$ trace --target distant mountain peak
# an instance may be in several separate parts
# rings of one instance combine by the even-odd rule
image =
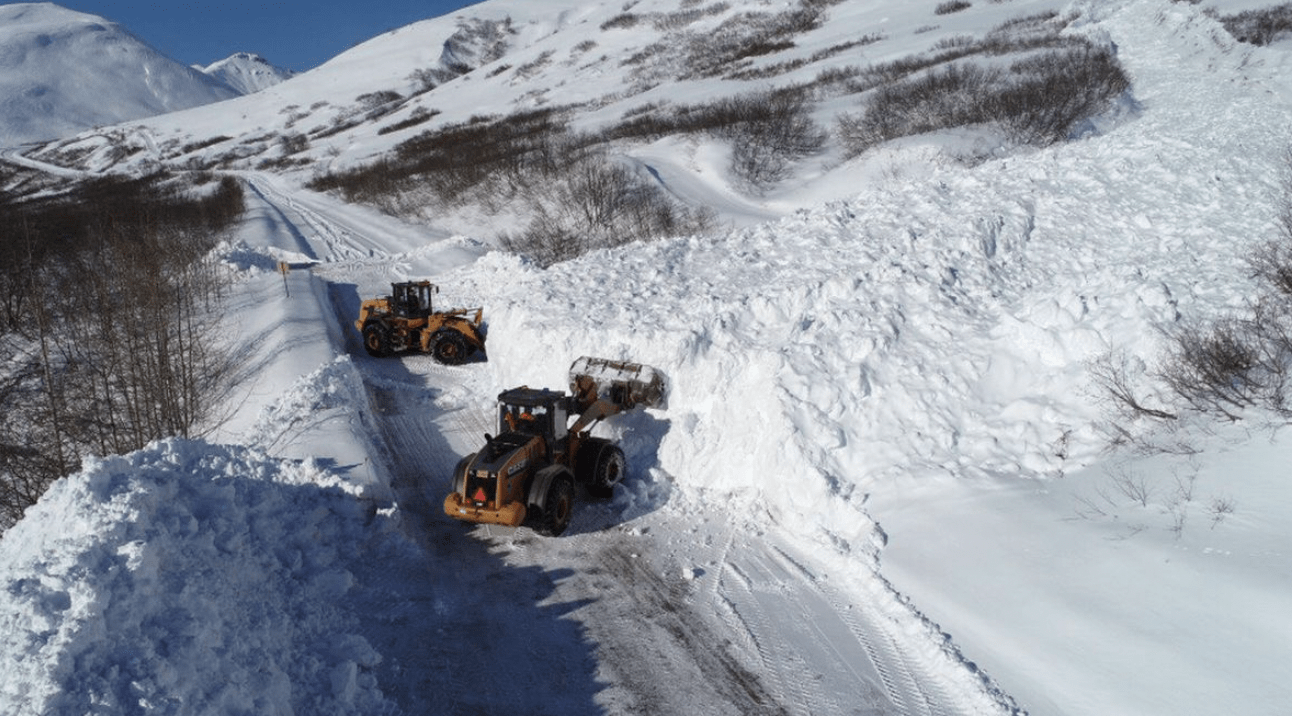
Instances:
[[[296,75],[293,71],[276,67],[259,55],[247,52],[238,52],[227,58],[203,67],[197,67],[198,70],[225,83],[242,94],[250,94],[277,84]]]
[[[0,6],[0,98],[0,144],[7,146],[65,136],[97,125],[110,125],[232,98],[238,94],[228,84],[168,58],[115,23],[98,16],[69,10],[52,3],[20,3]]]

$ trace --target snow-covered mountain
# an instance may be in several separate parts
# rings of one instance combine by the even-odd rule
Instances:
[[[1013,0],[1005,2],[493,0],[373,38],[311,71],[242,98],[82,133],[11,158],[25,173],[216,169],[245,179],[249,212],[218,254],[238,276],[225,333],[248,365],[223,418],[202,440],[163,439],[129,456],[89,458],[0,539],[0,711],[23,714],[151,711],[204,713],[983,714],[1052,716],[1278,714],[1292,699],[1286,656],[1292,637],[1292,500],[1286,420],[1254,412],[1224,425],[1189,414],[1159,428],[1164,450],[1146,453],[1109,444],[1107,398],[1090,379],[1093,361],[1123,354],[1127,381],[1157,403],[1170,397],[1154,376],[1168,330],[1242,312],[1258,290],[1244,257],[1278,232],[1292,122],[1292,47],[1241,43],[1221,20],[1265,3],[1152,0]],[[363,206],[303,186],[319,175],[391,159],[412,138],[552,108],[586,136],[636,120],[676,118],[721,98],[809,85],[812,117],[830,136],[777,181],[752,189],[733,171],[731,139],[706,133],[608,134],[606,156],[681,201],[715,211],[711,230],[603,249],[545,269],[494,246],[518,221],[517,197],[446,207],[418,182]],[[667,376],[668,405],[597,426],[624,446],[630,474],[609,503],[581,502],[568,535],[544,540],[527,530],[467,529],[440,509],[453,464],[485,441],[498,391],[517,385],[562,389],[578,355],[643,361]],[[990,121],[884,140],[853,156],[841,146],[839,120],[863,112],[884,72],[954,62],[1012,32],[1024,58],[984,51],[985,64],[1027,66],[1037,36],[1058,33],[1114,55],[1130,85],[1051,146],[1015,142]],[[352,324],[360,301],[410,277],[434,279],[444,305],[485,307],[488,360],[446,367],[420,355],[380,360],[365,355]]]
[[[295,72],[273,66],[261,56],[250,53],[237,53],[227,58],[198,69],[208,75],[217,79],[243,94],[250,94],[277,84],[294,76]]]
[[[0,6],[0,147],[55,138],[86,129],[184,109],[235,97],[238,93],[221,81],[168,58],[114,23],[93,15],[71,11],[51,3],[19,3]]]

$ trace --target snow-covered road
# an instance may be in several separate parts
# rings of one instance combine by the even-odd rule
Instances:
[[[967,714],[1005,711],[1009,699],[956,667],[957,655],[875,574],[826,564],[807,554],[794,537],[752,515],[729,512],[724,504],[701,505],[669,484],[688,476],[662,474],[649,463],[650,449],[630,449],[630,477],[611,503],[581,502],[568,533],[559,539],[542,538],[525,529],[473,527],[442,515],[450,468],[491,430],[489,403],[502,388],[487,361],[447,368],[420,354],[377,360],[364,354],[351,322],[361,296],[377,295],[389,281],[418,276],[445,282],[462,260],[461,242],[443,238],[448,255],[417,248],[417,238],[354,217],[355,208],[250,176],[261,215],[281,224],[271,237],[291,237],[301,255],[317,259],[312,273],[327,280],[331,317],[344,335],[345,350],[359,370],[376,417],[380,456],[391,477],[405,532],[425,553],[425,564],[414,566],[396,593],[419,594],[426,579],[434,585],[423,607],[471,616],[418,645],[374,640],[374,648],[401,666],[404,709],[424,699],[448,697],[458,707],[549,709],[563,703],[562,712],[765,714]],[[507,663],[508,678],[487,688],[466,688],[459,675],[486,673]],[[626,438],[640,442],[669,429],[664,410]],[[268,252],[291,248],[270,243]]]

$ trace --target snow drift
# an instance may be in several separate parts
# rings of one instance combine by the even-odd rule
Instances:
[[[388,708],[371,672],[382,658],[354,629],[354,606],[365,564],[404,544],[367,503],[319,465],[271,458],[251,450],[168,439],[129,456],[87,461],[81,472],[56,484],[24,521],[4,536],[0,577],[8,592],[0,610],[6,669],[1,691],[9,704],[22,704],[26,713],[155,712],[234,713],[379,713]]]

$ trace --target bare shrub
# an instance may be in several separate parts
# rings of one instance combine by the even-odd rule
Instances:
[[[757,119],[736,124],[733,129],[731,166],[733,173],[754,188],[766,187],[781,181],[789,176],[793,162],[820,151],[827,138],[826,133],[811,116],[812,105],[801,92],[780,92],[749,98],[758,106]]]
[[[319,175],[309,182],[310,187],[320,191],[338,190],[349,200],[386,206],[390,197],[399,195],[414,185],[431,190],[442,202],[452,202],[492,179],[515,177],[529,169],[541,169],[561,160],[557,153],[570,148],[560,143],[567,130],[563,114],[555,107],[499,117],[474,117],[466,122],[449,125],[424,132],[397,145],[394,154],[366,166]]]
[[[1236,504],[1233,499],[1225,496],[1215,496],[1209,503],[1208,508],[1208,512],[1211,517],[1211,527],[1213,529],[1227,517],[1235,512],[1236,508]]]
[[[441,112],[438,110],[430,110],[424,107],[418,107],[411,112],[408,117],[404,119],[383,127],[378,130],[378,134],[386,134],[405,129],[425,123]]]
[[[1158,368],[1149,376],[1165,388],[1174,404],[1171,408],[1146,407],[1132,389],[1125,363],[1111,357],[1092,363],[1089,371],[1115,410],[1114,431],[1119,440],[1134,441],[1128,424],[1137,418],[1174,419],[1183,412],[1237,421],[1255,409],[1284,422],[1292,419],[1292,407],[1287,398],[1292,378],[1292,151],[1287,156],[1281,201],[1278,236],[1256,247],[1247,260],[1260,289],[1244,311],[1195,325],[1180,327],[1167,334],[1167,350]]]
[[[188,436],[212,412],[232,360],[210,333],[228,277],[208,256],[221,231],[243,212],[241,185],[227,178],[196,193],[158,176],[130,179],[107,177],[82,184],[73,193],[30,201],[0,210],[0,227],[16,240],[2,243],[5,263],[15,258],[27,269],[21,284],[6,284],[6,291],[24,294],[12,306],[16,314],[9,334],[0,337],[16,349],[0,380],[0,528],[10,526],[52,481],[67,474],[81,455],[127,452],[166,435]]]
[[[1275,294],[1292,302],[1292,150],[1287,150],[1284,157],[1284,174],[1281,182],[1282,190],[1277,206],[1278,236],[1258,246],[1249,258],[1249,262],[1253,275],[1274,290]]]
[[[1202,413],[1215,414],[1236,421],[1245,409],[1260,405],[1269,397],[1282,391],[1282,370],[1271,371],[1258,336],[1250,329],[1252,324],[1229,318],[1201,328],[1185,328],[1174,334],[1170,353],[1161,370],[1161,377],[1167,386],[1192,409]]]
[[[287,133],[279,137],[279,142],[281,149],[283,155],[289,155],[308,150],[310,145],[309,138],[303,134],[295,133]]]
[[[791,88],[782,91],[753,93],[724,98],[702,105],[669,106],[666,113],[663,107],[652,105],[636,108],[617,125],[606,130],[601,136],[607,141],[618,139],[650,139],[681,134],[706,134],[730,141],[733,148],[731,168],[734,174],[754,188],[764,187],[786,178],[792,163],[821,150],[828,135],[812,118],[813,104],[803,90]]]
[[[856,156],[878,144],[893,139],[947,128],[991,122],[1006,130],[1016,141],[1043,146],[1066,138],[1079,122],[1105,109],[1112,99],[1129,88],[1129,80],[1109,51],[1083,45],[1064,50],[1047,52],[1013,63],[1007,71],[963,62],[949,64],[907,80],[882,85],[872,93],[865,110],[861,115],[842,114],[837,125],[847,156]],[[891,74],[906,73],[909,68],[892,64],[881,70]]]
[[[356,102],[362,107],[367,110],[374,109],[393,102],[397,102],[403,99],[399,93],[391,90],[383,90],[362,94],[356,97]]]
[[[545,195],[533,197],[533,219],[523,232],[499,236],[499,244],[507,250],[528,256],[543,267],[573,258],[598,248],[611,248],[639,240],[698,232],[708,227],[711,220],[706,213],[693,211],[674,204],[657,185],[647,182],[624,166],[594,155],[575,163],[560,180],[550,185]]]
[[[1048,27],[1060,14],[1056,11],[1048,11],[1041,13],[1013,18],[1002,23],[989,32],[989,36],[1000,36],[1015,37],[1028,35],[1040,32],[1047,34],[1053,33],[1053,29]]]
[[[552,58],[555,54],[553,50],[545,50],[537,57],[531,61],[518,66],[513,73],[516,78],[528,79],[534,76],[545,67],[551,64]]]
[[[971,7],[971,3],[964,0],[947,0],[949,1],[939,3],[935,9],[935,15],[946,15],[962,11]]]
[[[1147,507],[1154,493],[1153,487],[1144,474],[1132,471],[1122,466],[1118,466],[1109,473],[1110,481],[1114,488],[1122,495],[1143,507]]]
[[[1286,3],[1276,6],[1246,11],[1220,18],[1221,22],[1230,34],[1238,41],[1259,46],[1268,45],[1292,33],[1292,3]]]
[[[1129,79],[1111,53],[1107,49],[1085,46],[1065,51],[1053,51],[1014,63],[1010,69],[1013,79],[1006,88],[988,98],[988,113],[992,119],[1005,125],[1019,141],[1034,144],[1046,145],[1066,138],[1077,123],[1106,109],[1110,102],[1130,87]]]
[[[604,31],[612,29],[630,29],[636,26],[641,20],[640,16],[632,13],[625,12],[617,15],[601,24],[600,29]]]
[[[702,33],[683,29],[698,18],[690,11],[684,11],[680,16],[664,15],[652,16],[657,28],[666,34],[659,41],[639,50],[621,62],[634,68],[632,75],[638,86],[648,86],[667,80],[730,76],[751,69],[753,58],[774,54],[794,47],[796,36],[822,26],[826,19],[826,3],[801,3],[780,12],[741,12],[726,18],[715,27]],[[703,15],[723,14],[730,8],[725,2],[703,8]]]
[[[232,137],[224,135],[218,135],[204,140],[197,141],[186,144],[181,147],[179,151],[180,154],[187,154],[224,142],[232,140]]]
[[[1162,420],[1175,420],[1179,416],[1164,408],[1145,405],[1145,398],[1141,397],[1135,386],[1130,364],[1130,358],[1124,351],[1110,351],[1093,359],[1087,366],[1087,370],[1093,381],[1110,402],[1110,406],[1118,417],[1117,423],[1136,420],[1144,417]]]

